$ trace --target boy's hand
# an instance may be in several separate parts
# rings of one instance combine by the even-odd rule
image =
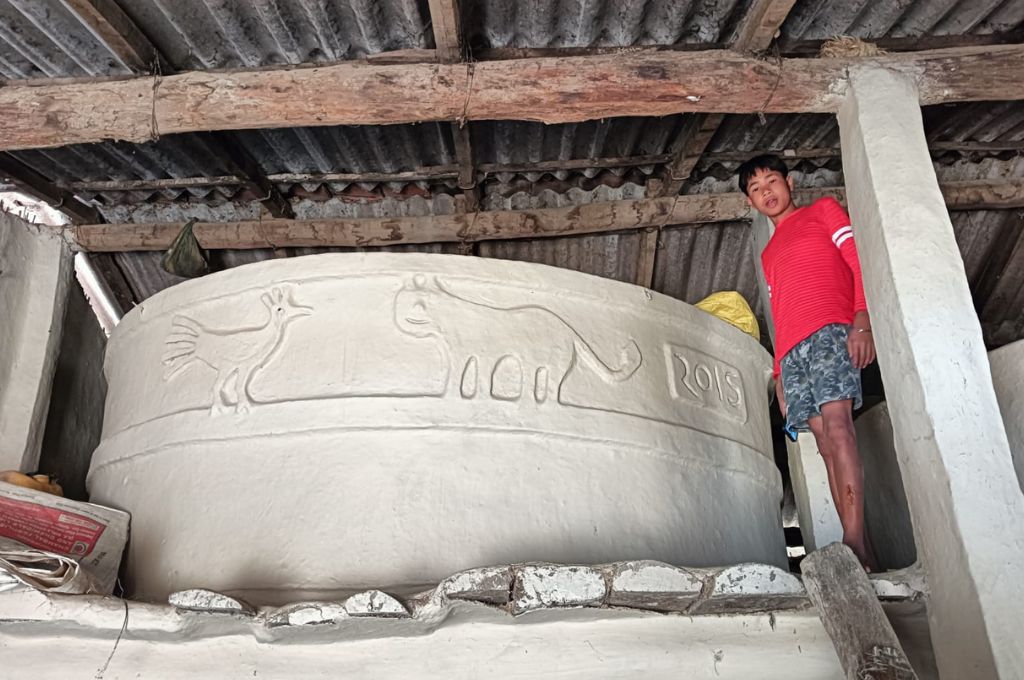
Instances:
[[[782,383],[781,376],[776,381],[775,388],[777,399],[782,416],[785,418],[787,414],[787,410]]]
[[[876,356],[875,347],[869,317],[865,310],[855,315],[853,326],[849,334],[847,345],[853,366],[858,369],[863,369],[875,360]]]

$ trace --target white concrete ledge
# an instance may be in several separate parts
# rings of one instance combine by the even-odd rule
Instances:
[[[684,569],[648,560],[595,566],[530,564],[478,568],[451,576],[428,593],[398,597],[376,590],[352,594],[343,601],[298,603],[252,610],[245,603],[205,590],[171,595],[178,606],[145,604],[111,597],[47,595],[29,591],[0,594],[0,659],[6,680],[90,677],[110,659],[103,678],[142,677],[237,678],[286,676],[301,665],[307,678],[321,673],[362,676],[372,667],[376,676],[431,678],[534,678],[557,667],[572,677],[607,678],[644,673],[644,677],[741,678],[819,680],[843,677],[830,642],[797,577],[769,565],[748,564],[718,569]],[[930,662],[919,592],[905,585],[916,577],[902,578],[903,591],[887,581],[890,615],[926,668]],[[53,644],[61,653],[39,655],[28,652]]]

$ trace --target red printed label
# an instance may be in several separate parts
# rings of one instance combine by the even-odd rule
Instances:
[[[0,498],[0,536],[8,537],[34,548],[75,557],[83,557],[91,553],[96,543],[104,531],[105,526],[84,516],[27,502],[4,498]]]

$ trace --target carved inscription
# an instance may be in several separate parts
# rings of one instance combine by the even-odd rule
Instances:
[[[220,328],[206,325],[188,316],[178,315],[173,317],[162,360],[165,380],[170,381],[192,364],[198,363],[206,366],[216,372],[211,413],[215,415],[228,412],[247,413],[253,404],[249,388],[254,375],[266,366],[283,341],[286,327],[298,318],[311,314],[312,308],[297,304],[287,289],[275,288],[262,294],[260,299],[267,310],[267,319],[261,324],[248,327]]]
[[[530,394],[536,403],[545,403],[550,395],[559,395],[562,384],[573,370],[586,370],[609,385],[623,382],[633,376],[641,365],[642,357],[636,342],[631,339],[621,347],[617,362],[606,362],[571,324],[555,312],[541,305],[501,306],[455,294],[438,276],[429,281],[425,275],[417,275],[396,294],[394,305],[394,321],[400,331],[414,337],[433,337],[442,341],[448,356],[450,392],[457,392],[468,400],[481,393],[503,401],[517,401]],[[494,330],[502,327],[527,330],[527,338],[512,333],[507,340]],[[480,389],[479,380],[490,381]]]
[[[736,368],[697,350],[675,344],[665,344],[666,360],[669,367],[669,390],[673,399],[688,401],[743,423],[748,419],[742,377]]]

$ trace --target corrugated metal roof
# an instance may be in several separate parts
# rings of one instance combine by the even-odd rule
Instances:
[[[433,46],[426,0],[247,0],[120,0],[121,6],[137,25],[144,26],[147,36],[178,70],[263,66],[278,64],[318,63],[359,58],[382,52]]]
[[[632,283],[636,280],[640,241],[640,233],[630,232],[572,237],[483,242],[478,245],[478,255],[484,257],[523,261],[562,267],[590,274]]]
[[[175,70],[342,61],[393,50],[433,47],[427,0],[118,0]],[[453,176],[392,182],[319,180],[316,175],[408,172],[455,165],[454,142],[449,124],[433,124],[245,131],[230,134],[266,175],[309,175],[276,183],[300,218],[422,215],[455,213],[457,186]],[[686,115],[661,118],[629,118],[550,126],[527,122],[474,122],[469,125],[477,167],[504,166],[483,178],[482,206],[487,210],[565,206],[645,196],[647,181],[679,147]],[[463,4],[463,24],[470,50],[497,48],[558,48],[653,45],[670,46],[717,45],[730,41],[751,0],[535,0],[479,0]],[[783,42],[826,38],[843,32],[865,38],[1003,33],[1024,28],[1024,0],[903,0],[893,2],[798,0],[782,29]],[[0,75],[10,78],[127,74],[129,70],[81,24],[60,0],[0,0]],[[794,178],[801,187],[841,184],[838,129],[833,115],[727,116],[684,193],[734,191],[737,159],[715,159],[714,154],[823,149],[819,157],[796,160]],[[57,183],[226,176],[231,169],[202,135],[174,135],[144,144],[105,143],[17,153],[12,155]],[[1024,336],[1024,248],[1018,211],[984,211],[952,215],[981,318],[991,342]],[[749,231],[742,222],[695,227],[667,226],[661,234],[653,287],[691,303],[718,289],[738,289],[758,308],[749,250]],[[1017,147],[1024,145],[1024,103],[984,102],[924,108],[925,129],[930,142],[998,145],[997,149],[937,154],[935,167],[941,180],[1024,176],[1024,161]],[[215,186],[118,191],[79,191],[84,198],[97,200],[106,219],[119,222],[251,219],[261,214],[256,194],[238,182]],[[635,280],[640,237],[633,233],[476,244],[478,255],[542,262],[624,280]],[[159,253],[128,253],[115,257],[141,300],[176,280],[159,269]],[[268,251],[222,251],[211,255],[213,267],[223,268],[276,256]],[[392,249],[420,252],[462,252],[458,243]],[[538,163],[573,165],[572,169],[531,168]],[[294,249],[292,255],[320,249]]]
[[[903,0],[891,2],[880,2],[872,0],[846,0],[840,3],[823,0],[799,0],[791,11],[781,29],[783,40],[812,39],[827,39],[837,35],[851,35],[864,39],[876,39],[884,37],[910,37],[950,35],[1005,33],[1024,26],[1024,3],[1002,0]]]
[[[730,36],[749,5],[749,0],[643,0],[628,2],[617,0],[542,0],[526,3],[515,0],[480,0],[466,5],[466,30],[471,46],[494,48],[512,47],[518,48],[590,47],[710,43],[725,40]]]

